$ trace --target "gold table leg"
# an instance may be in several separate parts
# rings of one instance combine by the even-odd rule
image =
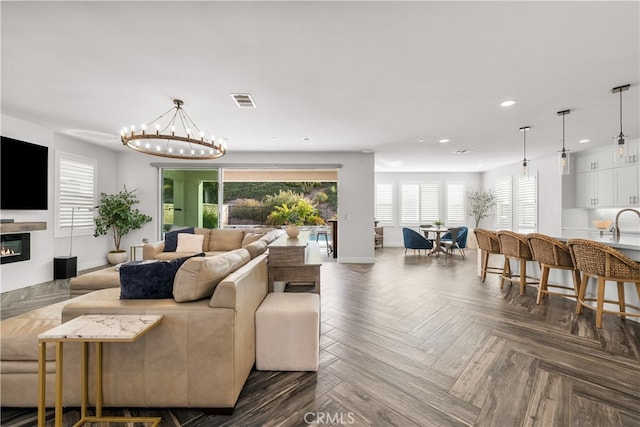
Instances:
[[[63,386],[63,341],[56,341],[56,380],[55,403],[55,427],[62,427],[63,423],[63,407],[62,403],[63,393],[62,394]]]
[[[38,409],[38,427],[44,427],[45,422],[46,402],[46,342],[40,341],[39,344],[39,366],[38,370],[39,374],[38,379],[39,384]]]

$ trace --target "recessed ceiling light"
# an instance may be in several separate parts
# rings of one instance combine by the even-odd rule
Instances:
[[[418,139],[419,144],[420,143],[423,143],[424,141],[424,139]]]
[[[581,144],[590,142],[590,139],[583,139],[578,141],[580,142],[578,143],[582,143]]]
[[[304,136],[303,141],[307,141],[306,142],[310,141],[311,138],[307,137],[305,137]]]
[[[441,139],[437,142],[444,144],[445,143],[447,143],[451,141],[448,139]]]
[[[514,100],[505,100],[499,105],[502,107],[508,107],[513,105],[517,102]]]
[[[366,148],[362,150],[362,153],[366,154],[370,154],[374,152],[372,151],[374,150]]]

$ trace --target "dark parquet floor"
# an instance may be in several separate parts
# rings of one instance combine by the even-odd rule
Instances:
[[[476,274],[476,251],[470,250],[466,259],[404,254],[404,248],[377,248],[375,265],[338,264],[327,259],[322,268],[321,365],[318,372],[252,372],[242,392],[233,416],[209,415],[198,409],[114,409],[114,414],[162,415],[162,426],[300,426],[305,425],[416,426],[640,426],[640,324],[605,315],[603,329],[596,329],[594,313],[588,309],[582,316],[575,315],[575,301],[552,296],[539,305],[535,303],[535,287],[528,287],[524,296],[520,296],[517,286],[500,289],[497,275],[490,275],[483,284]],[[35,409],[2,408],[2,425],[10,427],[35,425]],[[65,426],[74,424],[79,414],[75,408],[67,408]],[[47,425],[54,425],[51,411]]]

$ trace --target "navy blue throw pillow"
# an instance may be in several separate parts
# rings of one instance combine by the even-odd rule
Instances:
[[[173,298],[173,281],[178,269],[190,256],[169,261],[141,262],[134,262],[123,264],[119,268],[120,278],[120,286],[121,290],[120,299],[150,299]],[[205,256],[203,253],[195,256]]]
[[[194,234],[194,227],[187,228],[178,230],[165,233],[165,241],[164,252],[175,252],[177,248],[178,238],[178,233],[185,233]]]

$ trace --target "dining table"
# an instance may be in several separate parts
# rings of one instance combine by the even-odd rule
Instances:
[[[449,232],[449,228],[437,227],[420,227],[420,229],[428,240],[433,240],[429,237],[429,233],[435,233],[435,238],[434,245],[433,249],[429,253],[429,255],[434,255],[439,256],[439,253],[447,253],[441,246],[441,238],[442,234]]]

